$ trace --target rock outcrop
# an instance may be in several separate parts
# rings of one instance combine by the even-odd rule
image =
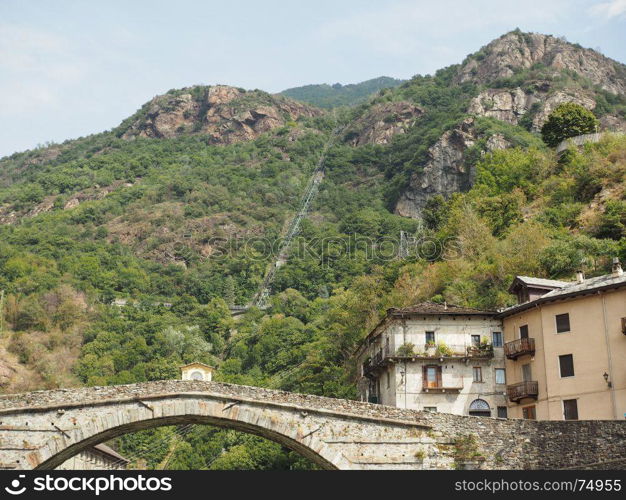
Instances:
[[[557,74],[562,70],[574,71],[605,90],[615,94],[626,94],[626,66],[610,59],[591,49],[586,49],[550,35],[515,31],[506,34],[484,47],[476,54],[470,56],[462,66],[456,78],[456,83],[473,82],[480,84],[487,84],[501,78],[507,78],[513,76],[517,70],[528,69],[539,63],[551,69]]]
[[[256,139],[259,135],[302,117],[311,117],[320,115],[323,111],[281,96],[274,96],[261,91],[248,91],[228,86],[219,85],[210,87],[194,87],[156,97],[142,108],[120,136],[126,139],[131,139],[135,137],[170,138],[192,134],[208,135],[213,144],[229,144]]]
[[[475,173],[473,168],[467,166],[464,153],[481,139],[476,128],[474,119],[467,118],[454,128],[446,132],[442,136],[428,151],[428,158],[423,170],[412,175],[409,185],[398,200],[395,209],[396,214],[407,217],[420,218],[427,201],[431,196],[440,195],[448,197],[454,193],[466,191],[470,188],[473,182]],[[493,135],[486,140],[485,150],[504,149],[510,145],[502,135]]]
[[[532,112],[531,118],[532,122],[531,131],[539,131],[552,111],[562,103],[571,102],[578,104],[590,110],[594,110],[597,105],[592,92],[573,88],[561,90],[551,91],[551,86],[549,82],[542,82],[536,91],[526,93],[521,88],[511,89],[488,89],[482,92],[470,102],[468,113],[478,116],[492,117],[515,125],[519,124],[521,119],[528,113]]]
[[[423,114],[423,110],[419,107],[409,102],[403,101],[377,104],[371,107],[368,112],[356,120],[346,134],[346,141],[353,146],[359,146],[367,144],[377,144],[381,145],[388,144],[395,135],[402,134],[416,122],[414,121]]]

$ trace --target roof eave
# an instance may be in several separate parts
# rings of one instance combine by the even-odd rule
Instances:
[[[496,314],[496,318],[500,319],[505,318],[550,302],[556,302],[564,299],[593,294],[613,289],[617,289],[626,286],[626,282],[621,282],[592,288],[549,297],[542,297],[536,300],[522,304]]]

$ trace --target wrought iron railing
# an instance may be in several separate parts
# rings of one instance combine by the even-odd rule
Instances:
[[[529,398],[532,399],[538,399],[538,381],[526,381],[517,384],[511,385],[507,387],[507,395],[511,402],[519,402],[520,400]]]
[[[505,354],[508,359],[514,360],[521,356],[528,355],[534,355],[535,351],[535,338],[522,338],[505,344],[504,349]]]

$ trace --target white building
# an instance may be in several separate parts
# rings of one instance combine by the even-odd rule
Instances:
[[[424,303],[409,308],[389,310],[387,315],[362,343],[357,351],[358,388],[363,401],[418,410],[457,414],[506,418],[507,413],[505,365],[501,322],[494,317],[496,312],[432,303]]]
[[[213,373],[215,369],[214,367],[199,362],[195,362],[190,364],[180,367],[181,373],[181,379],[189,381],[200,381],[211,382]]]

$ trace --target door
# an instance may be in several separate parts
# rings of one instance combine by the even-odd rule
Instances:
[[[522,372],[523,380],[524,382],[528,382],[532,381],[532,371],[531,366],[530,364],[526,364],[522,366]]]
[[[529,337],[529,330],[528,325],[523,325],[525,326],[521,326],[519,330],[520,334],[520,339],[528,339]]]
[[[437,388],[441,386],[441,371],[440,367],[434,366],[425,366],[424,381],[424,388]]]

